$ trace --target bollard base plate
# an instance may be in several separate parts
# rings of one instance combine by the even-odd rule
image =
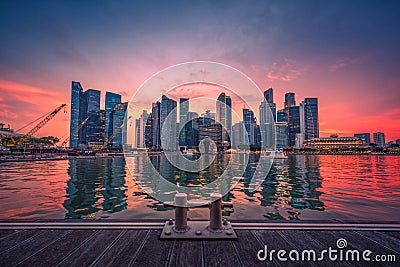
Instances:
[[[219,232],[213,232],[208,229],[209,221],[188,221],[189,230],[185,232],[177,232],[173,230],[174,224],[171,224],[167,221],[164,226],[163,230],[159,239],[211,239],[228,240],[237,239],[237,235],[233,229],[231,223],[229,222],[225,225],[223,225],[223,229]]]

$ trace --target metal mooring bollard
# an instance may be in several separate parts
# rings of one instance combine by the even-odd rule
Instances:
[[[164,204],[165,207],[175,207],[175,221],[171,219],[165,223],[160,239],[236,239],[237,237],[230,223],[226,220],[222,221],[222,208],[227,207],[233,208],[233,204],[230,202],[222,202],[222,195],[218,193],[212,193],[210,196],[210,202],[203,202],[187,201],[187,194],[183,193],[177,193],[175,196],[175,200],[173,203],[169,202]],[[198,208],[210,208],[210,221],[187,221],[187,213],[189,207]]]
[[[188,231],[187,218],[187,194],[183,193],[177,193],[175,197],[175,206],[176,204],[175,211],[175,225],[174,230],[178,232],[184,232]]]

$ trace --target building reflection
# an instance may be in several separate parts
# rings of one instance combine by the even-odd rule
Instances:
[[[69,179],[67,183],[66,193],[67,195],[63,205],[67,211],[65,217],[68,218],[96,218],[104,212],[117,212],[127,208],[127,200],[125,180],[126,175],[124,158],[108,158],[106,159],[99,159],[87,160],[73,159],[69,160],[69,164],[68,171]]]
[[[253,192],[246,190],[250,182],[257,165],[256,163],[258,160],[256,155],[251,155],[250,159],[244,175],[244,191],[247,196],[252,197],[257,196],[261,206],[270,207],[274,209],[266,213],[263,217],[274,220],[278,219],[299,219],[302,210],[307,209],[322,211],[325,209],[324,204],[320,199],[322,193],[317,189],[322,187],[322,180],[320,176],[320,160],[318,156],[291,156],[286,160],[275,160],[266,178],[257,190]],[[283,208],[287,214],[287,218],[279,213]]]

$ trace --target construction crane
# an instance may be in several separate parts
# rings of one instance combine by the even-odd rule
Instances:
[[[115,131],[104,143],[101,148],[101,150],[105,150],[103,149],[106,148],[110,142],[114,139],[117,134],[119,134],[122,129],[124,125],[124,123],[122,123]],[[127,121],[131,119],[131,116],[129,116],[127,120]]]
[[[81,123],[75,131],[62,142],[60,146],[62,147],[66,147],[65,146],[68,142],[70,140],[71,136],[73,136],[78,133],[79,130],[85,125],[89,118],[88,116],[84,121],[81,122]]]
[[[37,132],[39,130],[48,122],[63,108],[67,105],[66,104],[62,104],[54,110],[41,121],[32,129],[24,135],[27,136],[31,136]]]

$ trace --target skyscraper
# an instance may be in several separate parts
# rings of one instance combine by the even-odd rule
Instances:
[[[218,96],[216,104],[216,119],[218,124],[219,122],[222,126],[222,140],[225,141],[229,141],[229,136],[231,132],[232,124],[232,104],[230,96],[227,95],[223,92]]]
[[[177,133],[177,112],[176,108],[178,103],[172,99],[164,95],[162,97],[160,115],[161,134],[161,138],[164,144],[163,150],[169,150],[169,151],[178,149],[177,138],[178,138]],[[169,115],[170,120],[166,123],[164,123]]]
[[[256,133],[257,135],[256,126],[256,122],[253,111],[245,108],[243,110],[243,120],[245,128],[247,132],[248,144],[251,145],[255,145],[257,141]]]
[[[287,112],[289,108],[296,105],[295,97],[295,93],[291,92],[289,92],[285,94],[285,97],[284,108]]]
[[[383,132],[375,132],[377,133],[373,133],[374,143],[379,147],[385,147],[385,137]]]
[[[300,111],[299,106],[292,106],[288,108],[289,114],[288,124],[289,126],[289,146],[295,146],[296,134],[300,133]]]
[[[81,94],[79,108],[79,121],[81,122],[87,118],[89,119],[87,121],[79,131],[78,136],[78,145],[81,144],[88,147],[90,142],[100,142],[102,134],[101,132],[100,115],[100,96],[101,92],[99,90],[89,89]]]
[[[161,136],[160,127],[161,123],[160,114],[161,106],[160,102],[155,102],[157,103],[152,103],[152,150],[157,151],[161,150]]]
[[[146,110],[143,110],[143,111],[139,118],[137,119],[136,120],[135,125],[136,131],[135,129],[136,135],[136,148],[144,148],[146,147],[145,138],[145,134],[146,126],[148,119],[149,115]]]
[[[278,110],[277,113],[277,122],[286,122],[287,124],[288,120],[288,119],[286,111],[283,108],[282,110]]]
[[[269,88],[268,90],[264,91],[264,100],[262,101],[267,101],[268,103],[272,114],[275,122],[277,121],[276,107],[276,103],[274,103],[273,98],[273,88]],[[260,121],[261,123],[261,119],[260,117]]]
[[[288,147],[288,143],[289,137],[288,139],[289,134],[288,125],[286,122],[276,122],[275,127],[276,125],[276,148],[284,148]]]
[[[107,140],[109,136],[109,128],[110,114],[115,105],[121,103],[121,95],[114,93],[110,92],[106,92],[105,97],[105,115],[106,119],[105,124],[105,139]]]
[[[318,108],[318,99],[316,98],[305,98],[305,100],[301,102],[299,106],[300,118],[300,132],[303,136],[304,140],[308,140],[314,138],[319,138],[319,131]]]
[[[111,140],[110,145],[111,143],[111,148],[116,149],[122,149],[124,144],[126,144],[126,140],[127,118],[125,118],[127,108],[128,104],[127,102],[124,103],[116,104],[112,110],[110,114],[110,121],[109,128],[112,129],[110,136],[114,134],[114,138]]]
[[[273,148],[275,144],[274,131],[275,123],[275,119],[271,111],[269,103],[265,100],[263,101],[262,101],[259,107],[260,117],[260,123],[259,127],[260,131],[260,143],[262,147],[271,148]]]
[[[189,99],[187,98],[180,98],[179,111],[179,119],[180,127],[183,127],[179,134],[179,145],[181,146],[185,146],[186,144],[186,127],[184,127],[184,126],[188,120],[189,104]]]
[[[188,116],[187,120],[188,122],[185,127],[186,131],[186,144],[187,148],[193,149],[197,147],[199,140],[199,131],[198,114],[195,112],[188,112]]]
[[[77,148],[78,146],[78,127],[80,123],[79,118],[80,100],[83,89],[80,83],[78,82],[72,81],[71,94],[71,108],[70,129],[70,147],[73,148]]]

